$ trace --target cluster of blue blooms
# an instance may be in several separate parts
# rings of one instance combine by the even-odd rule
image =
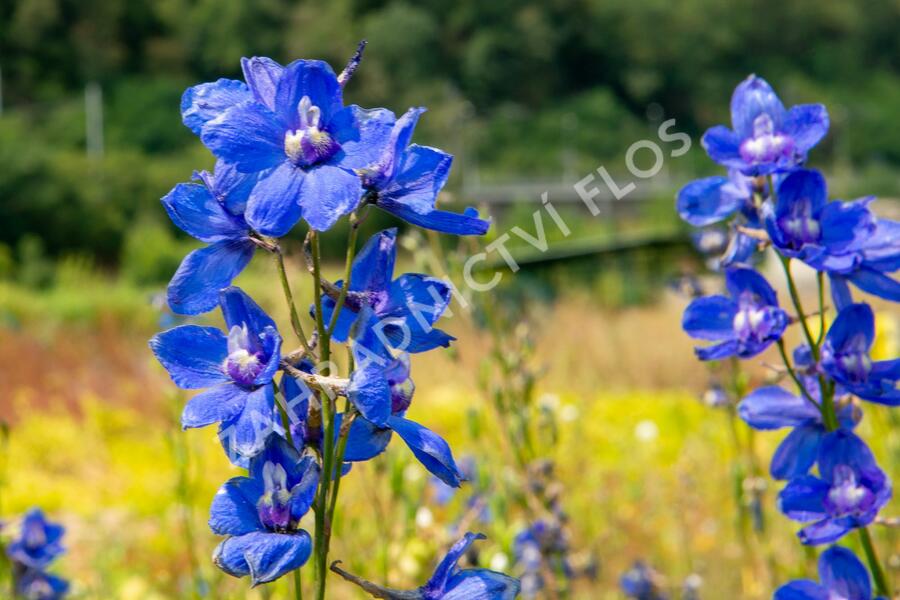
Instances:
[[[47,521],[41,509],[32,509],[22,518],[18,537],[7,546],[6,553],[12,564],[15,592],[17,596],[26,600],[57,600],[63,598],[69,590],[69,583],[58,576],[48,573],[47,569],[65,550],[61,542],[65,531],[63,526]]]
[[[190,324],[159,333],[149,344],[178,387],[202,391],[188,401],[181,419],[185,429],[216,424],[229,460],[249,473],[225,482],[211,504],[210,528],[225,538],[214,551],[214,563],[229,575],[250,577],[254,585],[270,582],[301,567],[315,554],[318,599],[324,595],[328,547],[340,480],[354,462],[369,460],[383,452],[395,432],[427,470],[449,486],[458,487],[464,479],[444,439],[405,416],[414,392],[408,355],[448,346],[453,338],[433,326],[449,305],[452,289],[441,280],[412,272],[395,277],[396,230],[377,232],[356,255],[356,234],[363,214],[373,205],[415,225],[457,235],[483,235],[490,225],[471,208],[460,215],[435,208],[436,199],[447,178],[453,157],[437,149],[411,143],[414,127],[424,108],[414,108],[398,118],[389,110],[344,106],[343,89],[360,62],[363,45],[339,76],[323,61],[298,60],[285,67],[268,58],[242,59],[244,81],[224,79],[188,88],[182,99],[182,119],[218,160],[213,171],[195,173],[195,182],[178,184],[161,202],[176,225],[206,245],[186,256],[168,287],[168,303],[176,314],[195,315],[220,307],[226,330]],[[513,597],[519,592],[517,580],[486,569],[458,570],[456,563],[477,536],[468,534],[452,548],[428,584],[404,597],[495,599]],[[259,250],[274,256],[300,348],[289,353],[275,323],[249,295],[231,283]],[[289,234],[302,219],[309,227],[304,247],[316,290],[309,313],[316,325],[315,335],[306,337],[293,299],[278,238]],[[329,283],[320,272],[319,237],[346,216],[350,225],[345,279]],[[330,356],[332,342],[349,344],[348,375],[340,378]],[[315,513],[315,538],[300,526],[310,509]],[[337,397],[345,397],[344,412],[337,411]]]
[[[871,208],[873,198],[829,202],[824,175],[804,166],[809,150],[826,135],[830,121],[824,105],[802,105],[786,109],[767,82],[752,75],[738,86],[731,101],[732,127],[716,126],[703,135],[703,146],[714,161],[728,169],[728,175],[692,181],[679,192],[676,206],[682,218],[705,234],[727,238],[725,243],[705,245],[725,248],[714,264],[724,271],[727,294],[696,298],[685,310],[682,326],[690,336],[713,344],[695,349],[700,360],[754,357],[775,344],[797,391],[777,386],[761,387],[740,400],[739,414],[751,427],[761,430],[791,428],[772,459],[770,473],[775,479],[788,481],[779,496],[779,508],[787,517],[805,524],[797,536],[807,545],[831,544],[857,529],[878,594],[889,596],[888,585],[867,528],[891,497],[891,484],[863,440],[853,431],[862,414],[858,400],[900,406],[900,359],[874,362],[870,356],[876,326],[870,305],[854,300],[851,287],[893,302],[900,302],[900,283],[890,275],[900,267],[900,223],[877,217]],[[778,599],[872,598],[869,573],[848,549],[833,547],[822,554],[819,567],[822,585],[807,581],[794,581],[777,590]],[[819,332],[815,335],[805,312],[790,269],[792,260],[799,260],[818,272]],[[757,256],[769,246],[784,266],[793,314],[780,306],[775,290],[754,267]],[[789,356],[782,337],[787,327],[797,324],[806,340]],[[826,278],[836,314],[826,332]]]

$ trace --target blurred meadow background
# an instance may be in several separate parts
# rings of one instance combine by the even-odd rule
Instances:
[[[286,598],[284,582],[253,590],[213,568],[209,557],[217,541],[205,525],[209,503],[219,484],[234,474],[210,428],[180,433],[179,416],[185,400],[154,361],[145,343],[154,332],[180,322],[165,309],[164,287],[192,242],[169,223],[158,200],[197,166],[214,162],[180,121],[179,98],[186,86],[220,77],[239,77],[239,57],[324,58],[340,69],[361,38],[370,41],[363,64],[345,94],[349,102],[403,111],[411,105],[428,106],[415,139],[457,155],[443,203],[450,207],[479,206],[495,223],[487,239],[455,241],[412,235],[404,238],[404,267],[446,274],[462,288],[461,262],[514,225],[534,233],[533,214],[547,190],[573,231],[565,240],[545,217],[551,250],[539,255],[514,235],[509,243],[523,267],[488,294],[472,294],[442,326],[461,340],[455,347],[412,360],[417,391],[410,418],[423,415],[470,467],[471,483],[451,496],[395,441],[384,457],[355,467],[346,482],[332,551],[351,571],[398,588],[419,585],[460,529],[485,532],[477,562],[518,575],[512,541],[533,519],[521,485],[538,458],[565,513],[572,576],[562,595],[581,599],[619,599],[618,577],[638,559],[654,566],[674,599],[687,587],[703,598],[767,598],[780,581],[814,573],[814,558],[792,540],[794,526],[776,512],[767,466],[781,433],[751,435],[729,407],[710,406],[704,391],[730,380],[728,363],[713,370],[696,361],[680,323],[685,275],[715,287],[674,210],[674,193],[688,179],[716,172],[698,144],[704,128],[727,121],[731,89],[753,71],[769,80],[787,104],[825,102],[832,117],[831,131],[810,160],[829,175],[833,198],[878,194],[880,210],[900,214],[900,6],[889,0],[861,4],[840,1],[708,0],[403,1],[6,0],[0,4],[0,517],[8,521],[36,504],[66,525],[68,553],[55,569],[73,581],[74,599]],[[667,160],[656,178],[639,183],[632,202],[607,202],[594,218],[577,199],[571,186],[603,164],[621,183],[629,179],[623,156],[634,141],[657,138],[659,124],[670,118],[694,141],[690,153]],[[900,416],[872,406],[861,426],[883,466],[900,477]],[[259,256],[236,281],[289,329],[274,266]],[[900,316],[881,305],[877,355],[895,358],[900,341]],[[881,548],[894,548],[892,577],[900,581],[900,528],[879,527]],[[336,250],[346,235],[337,229],[323,238],[333,277],[341,270]],[[296,296],[309,303],[312,292],[299,264],[290,264]],[[768,379],[767,354],[747,364],[753,383]],[[364,234],[398,223],[375,213],[366,221]],[[331,598],[354,598],[360,593],[334,580]],[[299,230],[287,243],[296,254],[303,236]],[[220,324],[216,314],[197,321]],[[897,500],[885,512],[900,514]]]

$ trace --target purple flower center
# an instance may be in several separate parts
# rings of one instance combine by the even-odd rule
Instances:
[[[835,468],[833,484],[827,495],[826,503],[831,514],[838,517],[860,514],[866,511],[874,495],[868,488],[857,482],[856,475],[852,468],[846,465],[840,465]]]
[[[29,550],[38,550],[48,543],[45,529],[41,526],[37,524],[28,524],[24,527],[23,536],[24,547]]]
[[[754,120],[752,137],[744,140],[739,147],[739,153],[746,162],[754,164],[777,162],[780,158],[790,156],[794,147],[794,142],[791,137],[774,130],[774,124],[771,117],[767,113],[762,113]]]
[[[287,473],[282,465],[267,461],[263,467],[263,474],[264,492],[257,504],[258,515],[263,525],[268,529],[275,532],[286,532],[292,528],[290,507],[291,501],[291,494],[287,484]]]
[[[228,354],[222,367],[226,374],[239,384],[248,386],[253,384],[256,378],[266,366],[264,353],[252,348],[246,323],[242,326],[233,326],[229,332],[228,341]]]
[[[739,302],[739,307],[733,321],[733,329],[739,340],[743,342],[764,342],[769,336],[773,328],[767,305],[762,306],[753,301],[742,298]]]
[[[320,129],[321,109],[312,104],[308,96],[304,96],[298,105],[299,125],[297,129],[287,131],[284,140],[284,150],[287,157],[296,165],[302,167],[310,167],[329,159],[341,150],[341,146],[330,134],[326,129]]]
[[[865,336],[861,335],[857,335],[847,343],[844,351],[836,355],[836,361],[842,370],[844,375],[852,382],[857,383],[863,383],[867,379],[872,367],[872,361],[868,354]]]
[[[800,198],[793,203],[790,213],[778,219],[778,224],[781,231],[785,233],[790,246],[797,249],[808,243],[813,243],[819,241],[821,234],[821,226],[818,220],[812,215],[812,204],[809,198]]]

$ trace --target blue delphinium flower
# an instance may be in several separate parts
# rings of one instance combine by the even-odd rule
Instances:
[[[11,562],[16,595],[29,600],[57,600],[63,598],[69,590],[68,581],[45,571],[65,550],[61,542],[66,529],[61,525],[48,521],[40,509],[35,508],[29,511],[22,519],[18,537],[11,541],[5,550]]]
[[[151,349],[177,385],[183,389],[212,388],[193,397],[182,412],[182,425],[186,428],[202,427],[220,422],[220,432],[228,434],[234,451],[249,457],[261,450],[265,441],[265,433],[277,428],[274,418],[274,393],[272,379],[279,367],[281,339],[274,322],[248,295],[238,288],[230,287],[220,292],[220,305],[228,331],[227,335],[218,329],[193,325],[183,325],[156,335],[150,341]]]
[[[828,201],[825,178],[818,171],[801,169],[786,176],[779,184],[776,204],[766,209],[765,224],[770,240],[782,255],[802,260],[817,270],[826,272],[831,276],[833,297],[839,309],[849,301],[848,281],[866,292],[894,301],[900,300],[900,284],[886,274],[900,267],[900,238],[889,239],[892,231],[895,237],[900,232],[899,223],[876,218],[869,206],[874,198],[867,198],[851,201]]]
[[[778,306],[776,293],[761,275],[752,270],[744,268],[733,268],[726,271],[726,287],[731,297],[719,295],[697,298],[686,308],[682,322],[683,329],[693,338],[718,342],[714,345],[694,349],[701,360],[714,360],[736,355],[741,358],[748,358],[758,354],[780,338],[789,321],[787,313]]]
[[[396,246],[397,230],[392,228],[373,235],[354,259],[348,292],[334,329],[333,338],[343,343],[350,337],[351,329],[364,308],[370,309],[373,317],[369,326],[375,327],[377,337],[393,349],[414,353],[427,351],[442,346],[446,348],[455,338],[432,326],[449,306],[451,294],[450,286],[440,279],[420,274],[407,273],[392,280],[397,251]],[[337,290],[322,295],[322,308],[326,322],[332,318]],[[338,281],[334,287],[339,288],[344,282]]]
[[[892,406],[900,405],[900,359],[881,361],[872,361],[869,354],[875,337],[874,315],[870,306],[863,303],[856,303],[842,309],[829,329],[822,346],[822,369],[833,379],[842,385],[846,390],[862,399]]]
[[[770,473],[774,479],[785,480],[807,474],[815,463],[820,444],[827,432],[820,409],[803,396],[796,395],[778,386],[765,386],[750,393],[739,403],[738,410],[740,417],[753,428],[759,430],[771,430],[791,427],[791,431],[783,440],[774,453],[770,466]],[[839,421],[842,427],[852,430],[860,416],[851,404],[847,404],[840,410]],[[805,377],[803,381],[810,397],[820,402],[820,389],[818,381],[813,377]]]
[[[638,560],[620,578],[620,586],[624,594],[629,598],[636,600],[667,600],[668,597],[661,588],[660,581],[661,577],[654,569],[642,561]]]
[[[539,519],[518,533],[513,540],[513,551],[516,563],[523,571],[521,579],[523,597],[534,598],[545,585],[542,571],[545,567],[566,577],[572,577],[573,573],[567,557],[569,545],[565,532],[559,524]]]
[[[866,568],[853,552],[843,547],[835,546],[828,549],[821,554],[818,561],[819,583],[809,580],[797,580],[789,582],[776,590],[773,600],[833,600],[837,599],[856,600],[874,600],[870,576]]]
[[[29,511],[22,519],[19,537],[11,542],[6,550],[10,559],[16,563],[32,569],[44,569],[60,555],[65,551],[61,541],[65,531],[64,526],[47,521],[41,509],[36,508]]]
[[[478,218],[478,212],[468,208],[462,215],[436,209],[435,204],[438,194],[446,182],[452,161],[452,156],[438,149],[410,143],[416,123],[425,108],[412,108],[397,120],[391,133],[390,140],[376,161],[360,170],[364,187],[369,194],[368,199],[382,209],[408,222],[421,227],[455,235],[482,235],[487,232],[491,222]]]
[[[517,579],[495,571],[480,568],[460,569],[457,563],[466,553],[473,542],[486,537],[482,534],[467,533],[450,548],[426,584],[415,590],[405,591],[388,589],[361,579],[344,571],[333,564],[332,569],[346,579],[355,583],[375,597],[398,600],[513,600],[519,593],[520,585]]]
[[[168,301],[172,310],[180,314],[197,314],[214,308],[218,302],[219,290],[230,285],[234,278],[247,266],[253,255],[256,245],[250,236],[252,231],[243,216],[248,196],[256,181],[256,174],[241,174],[231,165],[218,160],[213,175],[205,171],[196,174],[202,183],[180,183],[162,199],[163,205],[174,223],[185,232],[208,245],[192,252],[185,257],[168,286]]]
[[[389,415],[382,421],[374,422],[366,418],[364,414],[373,414],[369,410],[355,417],[348,432],[344,458],[346,462],[365,462],[384,452],[390,442],[393,433],[397,433],[424,467],[448,486],[458,487],[467,479],[456,464],[449,446],[440,436],[419,424],[404,417],[411,403],[415,387],[410,377],[409,355],[402,354],[397,358],[392,360],[385,366],[373,368],[385,381],[388,388],[388,401]],[[283,391],[290,405],[294,397],[307,396],[302,389],[303,383],[286,376],[282,381]],[[317,448],[322,437],[321,424],[314,433],[305,424],[292,426],[292,432],[302,431],[301,438],[306,440],[307,445]],[[337,415],[335,430],[336,437],[346,415],[341,413]],[[360,406],[372,406],[367,403],[360,402]]]
[[[227,79],[189,89],[182,100],[184,120],[216,156],[233,164],[242,173],[259,173],[259,181],[251,191],[244,216],[252,229],[264,235],[280,237],[288,232],[302,216],[314,230],[326,231],[341,217],[356,207],[364,191],[357,170],[375,162],[388,142],[395,120],[393,113],[385,109],[366,110],[354,105],[344,108],[341,85],[328,63],[314,60],[297,60],[284,68],[268,58],[242,59],[246,85]]]
[[[70,586],[66,580],[55,575],[40,570],[26,569],[16,574],[15,589],[17,596],[27,600],[60,600],[68,593]]]
[[[888,502],[892,494],[890,481],[876,463],[872,453],[862,440],[850,431],[843,429],[826,434],[820,443],[817,460],[819,476],[805,475],[792,479],[779,495],[779,509],[790,518],[808,524],[797,533],[802,543],[809,545],[825,544],[835,541],[853,529],[866,526],[874,520],[880,508]]]
[[[752,75],[736,87],[731,100],[732,129],[719,125],[707,130],[702,139],[703,147],[714,161],[731,169],[737,169],[747,175],[763,175],[792,169],[805,161],[808,151],[824,137],[829,127],[829,118],[825,107],[820,104],[799,105],[787,110],[769,84],[761,78]]]
[[[225,572],[236,577],[250,576],[254,585],[270,582],[305,564],[311,552],[312,544],[309,534],[299,527],[300,520],[308,511],[314,500],[320,477],[318,465],[312,456],[303,457],[278,434],[273,433],[267,437],[264,449],[249,460],[249,476],[232,478],[221,487],[212,502],[209,525],[215,534],[230,536],[216,547],[213,557],[215,564]]]

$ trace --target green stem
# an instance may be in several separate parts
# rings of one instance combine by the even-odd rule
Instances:
[[[291,290],[286,271],[283,254],[279,246],[276,246],[273,252],[283,291],[289,309],[292,328],[295,334],[300,341],[307,355],[312,355],[312,350],[303,329],[296,306],[293,299],[293,295]]]
[[[316,600],[324,600],[327,574],[327,558],[330,535],[330,524],[327,519],[328,495],[331,480],[334,474],[333,458],[334,446],[334,400],[327,390],[321,390],[320,394],[323,422],[322,461],[322,480],[320,484],[318,497],[315,504],[316,535],[315,546],[317,579]],[[323,375],[329,375],[330,349],[330,336],[325,324],[322,310],[321,289],[321,262],[319,238],[315,231],[311,231],[310,237],[314,285],[314,301],[317,331],[319,336],[320,362],[320,370]]]
[[[803,310],[799,294],[790,270],[790,259],[779,254],[780,261],[784,270],[787,282],[789,293],[803,331],[805,337],[813,355],[814,360],[818,361],[818,346],[813,337],[806,321],[805,313]]]
[[[302,581],[301,569],[294,569],[293,575],[295,594],[295,600],[303,600]]]
[[[823,340],[825,335],[826,326],[825,309],[825,301],[824,296],[825,292],[824,277],[824,272],[818,270],[817,275],[818,301],[819,309],[820,327],[816,342],[817,346],[821,346]]]
[[[329,336],[333,334],[338,318],[346,299],[349,288],[353,262],[355,255],[355,250],[359,227],[359,223],[355,213],[351,213],[349,220],[350,231],[348,235],[347,250],[343,281],[342,286],[333,311],[328,327],[328,332]],[[320,293],[318,289],[316,294]]]
[[[822,405],[821,405],[811,396],[806,388],[800,380],[788,357],[783,339],[779,339],[776,344],[779,350],[785,368],[805,399],[806,399],[820,410],[823,415],[823,419],[827,419]]]
[[[869,531],[866,527],[859,529],[859,535],[878,593],[887,598],[891,598],[892,596],[886,575],[879,559]]]

